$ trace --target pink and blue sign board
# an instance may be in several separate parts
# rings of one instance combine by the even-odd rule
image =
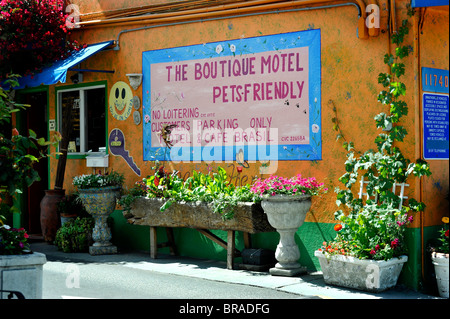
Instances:
[[[321,37],[320,30],[305,31],[233,40],[143,52],[143,138],[144,160],[215,161],[234,160],[237,154],[243,152],[246,160],[268,161],[273,160],[320,160],[322,144],[321,135]],[[170,135],[172,149],[168,150],[162,140],[161,129],[167,125],[175,125]]]

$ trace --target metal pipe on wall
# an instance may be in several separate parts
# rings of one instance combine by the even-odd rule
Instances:
[[[190,23],[201,22],[214,21],[232,18],[241,17],[253,16],[265,14],[271,14],[287,12],[294,12],[311,10],[316,9],[320,9],[333,8],[352,5],[357,6],[353,3],[342,3],[344,4],[322,6],[318,7],[308,8],[299,8],[295,9],[281,10],[265,12],[251,13],[242,15],[232,16],[220,17],[190,21],[182,21],[170,23],[153,25],[132,29],[127,29],[120,31],[115,42],[116,46],[112,49],[118,51],[120,48],[119,44],[120,36],[125,33],[140,31],[159,27],[163,27],[181,25]]]
[[[334,0],[317,0],[295,1],[255,0],[222,5],[188,10],[165,13],[153,14],[145,16],[136,16],[121,18],[88,21],[82,22],[78,22],[77,25],[86,27],[108,27],[122,25],[152,23],[166,23],[178,21],[182,21],[204,19],[208,19],[212,17],[231,15],[238,15],[258,11],[277,10],[289,7],[309,5],[318,5],[333,2],[341,2]],[[351,0],[357,6],[359,11],[358,32],[359,38],[368,38],[368,33],[365,22],[366,16],[366,6],[363,0]]]

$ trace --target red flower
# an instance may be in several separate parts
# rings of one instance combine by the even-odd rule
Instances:
[[[337,224],[334,226],[334,230],[336,231],[340,231],[342,229],[342,225],[341,224]]]
[[[18,130],[16,129],[18,128],[13,128],[12,131],[12,136],[18,136],[19,134]]]
[[[449,237],[449,231],[448,229],[445,233],[445,236],[448,237]]]

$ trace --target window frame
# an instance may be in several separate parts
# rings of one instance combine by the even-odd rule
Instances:
[[[86,133],[85,126],[86,128],[85,107],[85,100],[84,95],[85,91],[92,89],[96,89],[103,88],[105,91],[105,138],[106,154],[108,154],[108,136],[107,132],[108,128],[108,89],[106,81],[98,81],[100,82],[95,82],[72,85],[57,87],[55,88],[56,122],[57,131],[61,132],[62,128],[62,116],[61,103],[62,93],[69,92],[80,91],[80,150],[83,142],[83,146],[87,148],[84,144],[84,134]],[[67,159],[84,159],[89,153],[86,151],[80,152],[67,153]],[[59,151],[59,145],[58,148]]]

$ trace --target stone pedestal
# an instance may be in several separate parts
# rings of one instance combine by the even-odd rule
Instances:
[[[280,240],[275,253],[275,257],[278,262],[275,266],[269,270],[271,275],[286,276],[296,276],[306,272],[306,267],[301,266],[298,261],[300,258],[300,252],[298,246],[295,241],[295,234],[298,228],[302,225],[311,206],[311,197],[308,195],[290,196],[276,195],[263,200],[261,204],[268,217],[268,221],[277,231],[280,235]]]

